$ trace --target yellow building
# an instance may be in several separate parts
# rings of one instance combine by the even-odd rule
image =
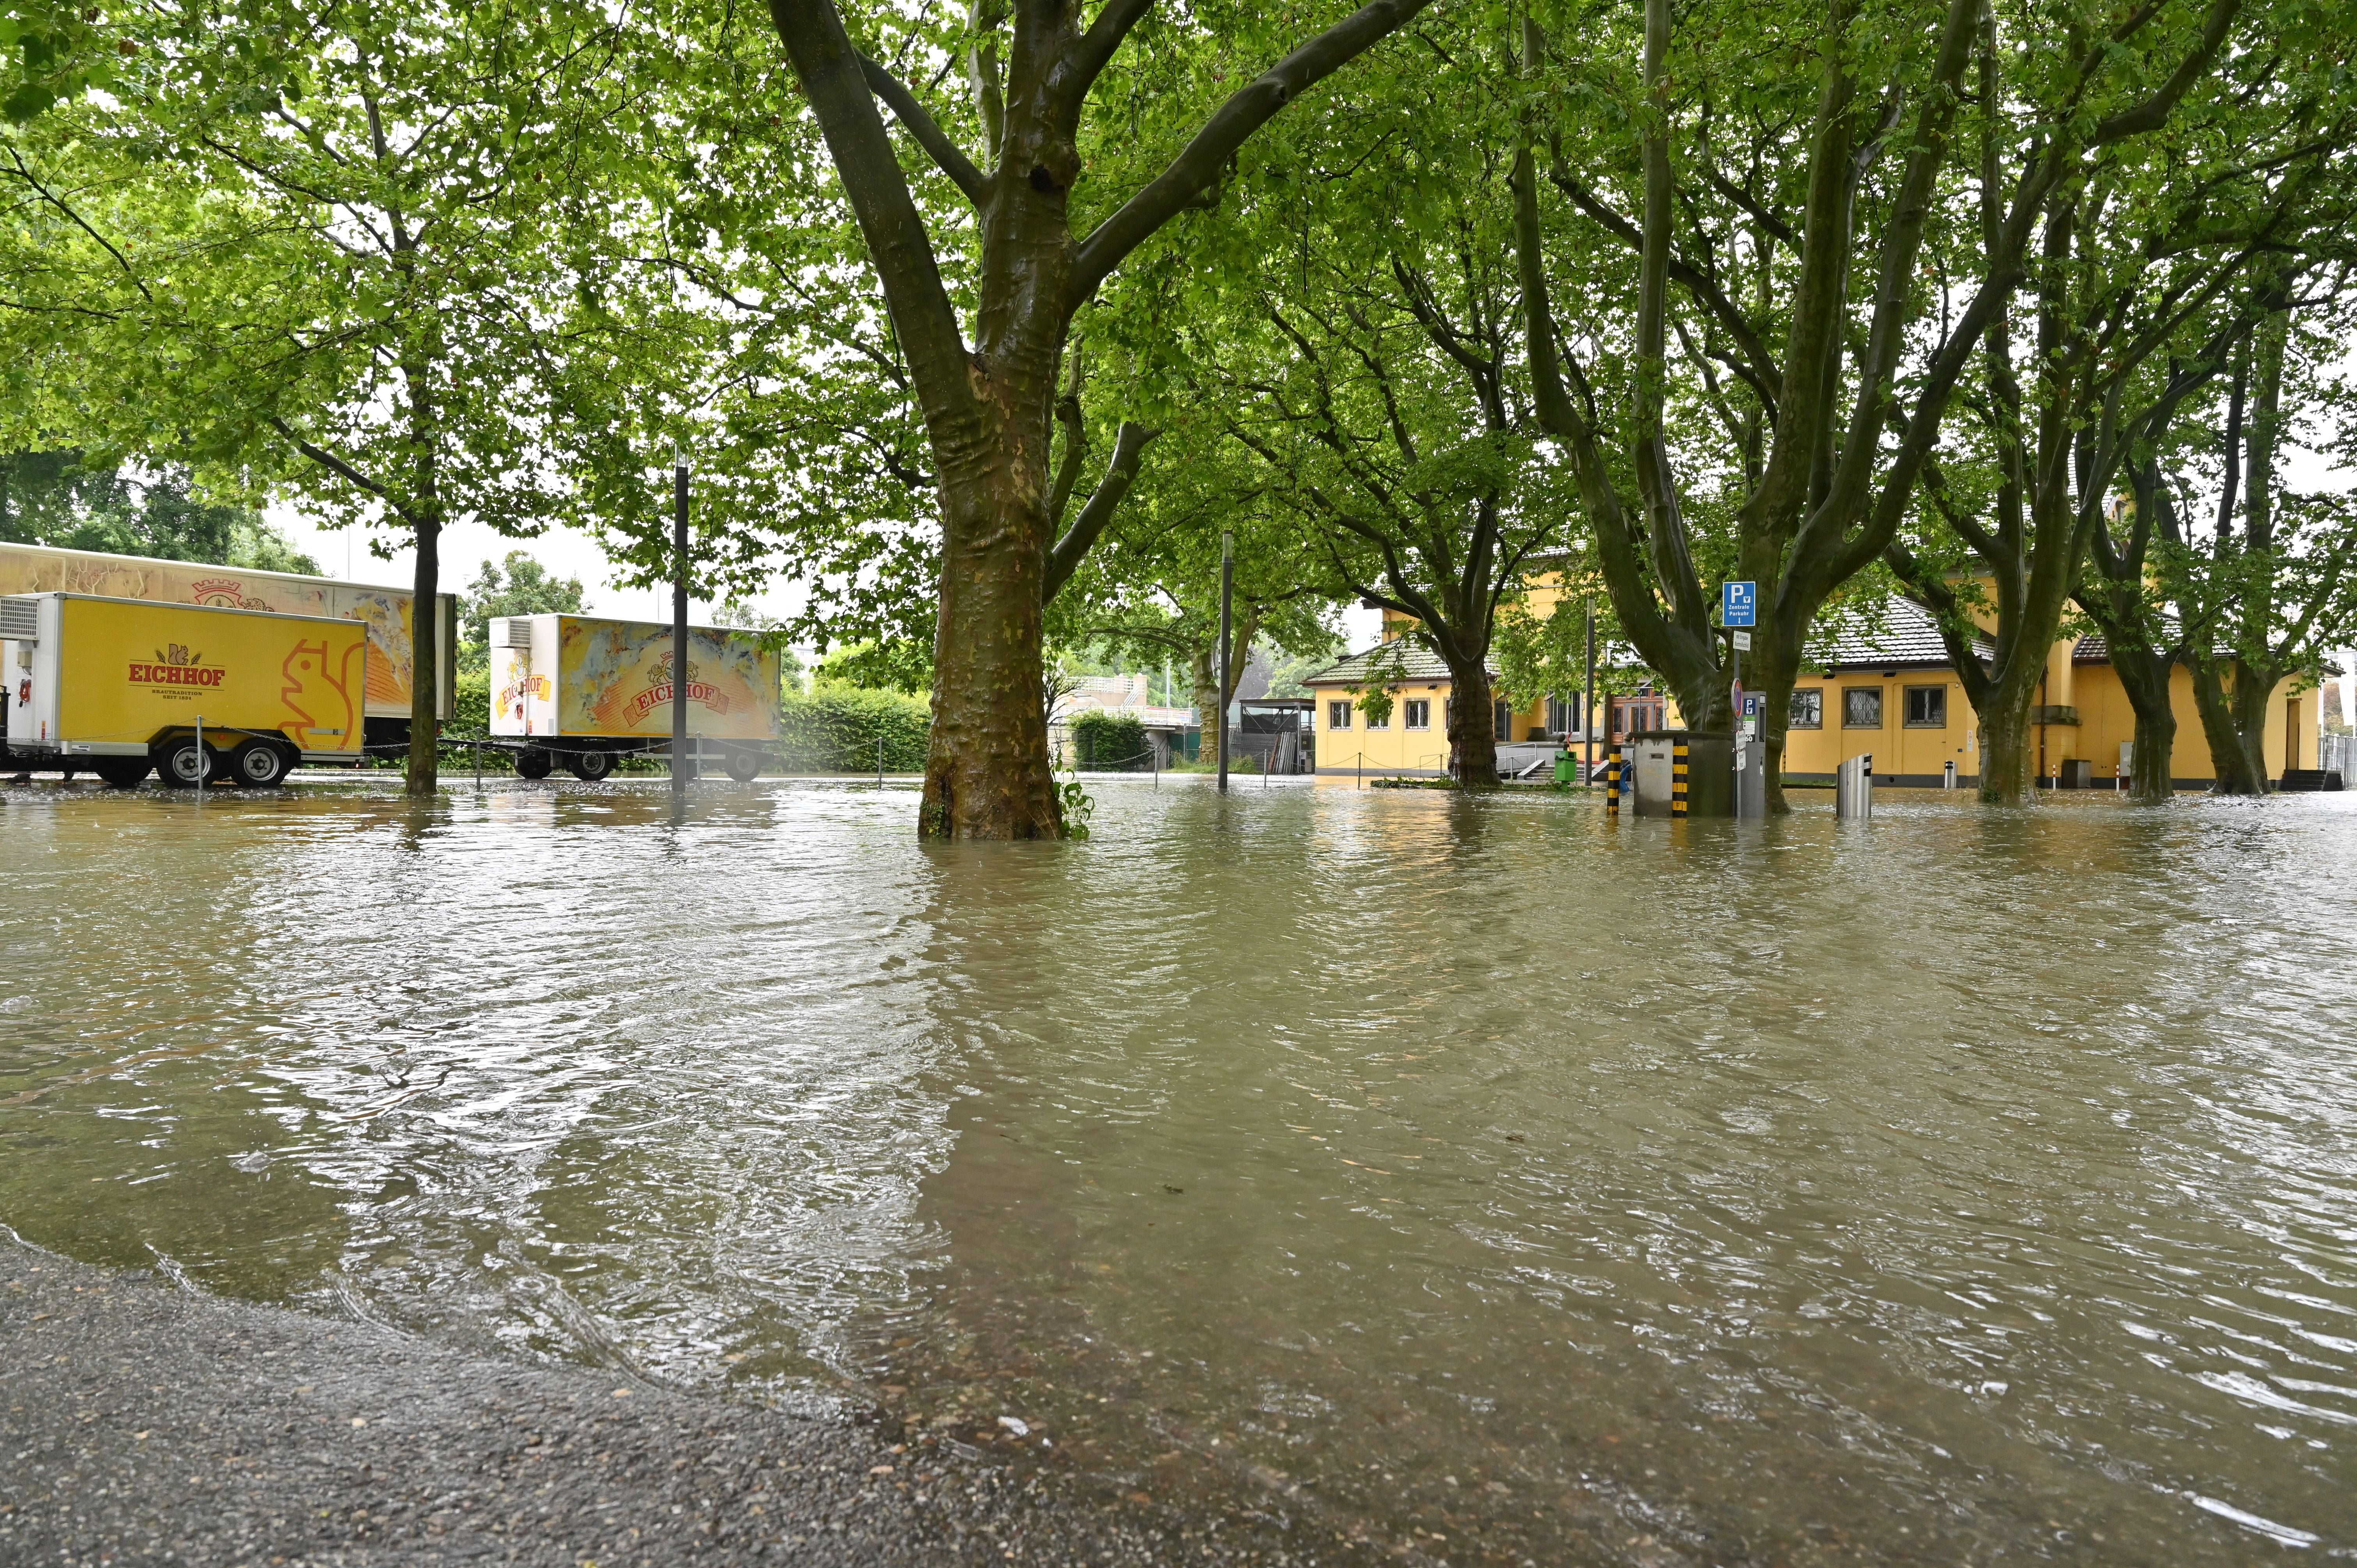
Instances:
[[[1836,628],[1821,671],[1796,682],[1782,772],[1789,784],[1830,784],[1842,761],[1871,755],[1877,779],[1889,786],[1939,787],[1953,762],[1959,786],[1976,786],[1979,770],[1977,722],[1930,614],[1909,601],[1893,597],[1873,623],[1859,618]],[[1397,638],[1407,623],[1389,622],[1387,640],[1304,682],[1317,698],[1316,754],[1319,772],[1441,776],[1448,767],[1447,717],[1453,687],[1444,663],[1420,643]],[[2115,789],[2136,729],[2133,711],[2100,638],[2059,640],[2050,657],[2030,739],[2034,771],[2048,783]],[[1493,712],[1501,772],[1515,772],[1566,746],[1581,751],[1592,723],[1598,753],[1633,732],[1681,725],[1676,703],[1650,687],[1632,695],[1605,697],[1584,707],[1577,693],[1516,708],[1501,698]],[[2280,720],[2270,725],[2265,743],[2268,775],[2317,767],[2319,693],[2287,680],[2270,701]],[[2193,697],[2190,671],[2180,666],[2171,679],[2178,725],[2170,776],[2179,789],[2209,788],[2213,769]],[[1394,708],[1385,724],[1372,725],[1357,697],[1380,660]]]
[[[1320,773],[1442,776],[1448,765],[1448,721],[1453,701],[1453,682],[1443,660],[1418,642],[1394,636],[1374,649],[1357,654],[1303,682],[1315,696],[1316,760]],[[1609,744],[1638,730],[1657,729],[1678,722],[1675,703],[1646,685],[1629,696],[1607,696],[1587,705],[1575,692],[1517,707],[1503,696],[1492,701],[1492,729],[1499,745],[1501,773],[1548,764],[1566,745],[1578,751],[1593,731],[1599,767]],[[1360,699],[1378,664],[1387,678],[1380,683],[1392,698],[1392,712],[1383,723],[1375,723]],[[1393,622],[1385,629],[1394,631],[1407,623]]]
[[[1782,770],[1788,782],[1830,784],[1840,762],[1870,754],[1878,781],[1903,786],[1938,786],[1951,760],[1962,783],[1977,785],[1979,770],[1977,723],[1930,614],[1908,600],[1892,599],[1876,628],[1856,620],[1838,628],[1823,675],[1804,675],[1796,682]],[[2050,651],[2033,719],[2030,751],[2034,774],[2050,784],[2118,789],[2135,734],[2135,714],[2101,638],[2058,640]],[[2265,744],[2268,777],[2316,765],[2319,693],[2287,679],[2271,700],[2280,722],[2270,725]],[[2210,752],[2195,705],[2190,671],[2179,665],[2172,673],[2172,698],[2178,722],[2170,771],[2178,789],[2204,789],[2213,781]],[[1985,634],[1977,639],[1985,655],[1994,648]]]

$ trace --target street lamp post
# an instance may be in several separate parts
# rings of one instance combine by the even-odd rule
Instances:
[[[1218,790],[1223,794],[1229,790],[1230,742],[1226,722],[1226,710],[1234,682],[1232,669],[1232,608],[1233,565],[1233,534],[1223,532],[1221,577],[1218,711],[1215,717],[1218,728],[1217,754]]]

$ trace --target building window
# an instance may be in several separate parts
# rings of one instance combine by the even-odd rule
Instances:
[[[1352,726],[1353,703],[1346,700],[1329,701],[1329,728],[1334,730],[1349,730]]]
[[[1883,693],[1879,687],[1852,687],[1844,689],[1844,728],[1880,729],[1883,725],[1882,710]]]
[[[1551,697],[1547,700],[1545,725],[1551,734],[1561,736],[1580,733],[1583,727],[1581,717],[1583,711],[1579,693],[1575,693],[1569,698]]]
[[[1507,700],[1500,699],[1493,703],[1494,740],[1510,743],[1513,738],[1512,732],[1513,712]]]
[[[1821,729],[1824,722],[1823,688],[1797,688],[1792,693],[1787,728]]]
[[[1428,730],[1430,726],[1430,701],[1413,699],[1405,703],[1405,726],[1410,730]]]
[[[1391,727],[1389,712],[1386,711],[1382,718],[1378,719],[1372,712],[1368,714],[1365,726],[1368,730],[1376,731],[1387,730]]]
[[[1947,724],[1946,704],[1947,686],[1909,686],[1905,692],[1905,723],[1908,727],[1945,729]]]

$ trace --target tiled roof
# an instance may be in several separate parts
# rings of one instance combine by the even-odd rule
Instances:
[[[1828,671],[1903,667],[1946,668],[1951,660],[1932,614],[1910,601],[1893,596],[1873,616],[1858,611],[1820,625],[1811,639],[1811,660]],[[1448,681],[1447,665],[1419,641],[1410,637],[1364,650],[1304,680],[1303,684],[1358,686],[1365,680],[1369,665],[1378,653],[1398,660],[1401,682]],[[1632,649],[1619,644],[1598,648],[1598,664],[1635,668],[1641,664]],[[1994,657],[1994,639],[1976,630],[1974,645],[1984,659]],[[1499,672],[1494,660],[1488,665],[1493,679]]]
[[[2073,664],[2108,664],[2110,660],[2107,640],[2099,632],[2082,637],[2073,648],[2072,660]],[[2162,610],[2158,617],[2162,636],[2173,644],[2179,636],[2179,622],[2178,617]],[[2231,652],[2229,648],[2222,646],[2215,651],[2222,654]]]
[[[1951,661],[1935,620],[1930,613],[1909,600],[1894,596],[1887,600],[1875,616],[1854,611],[1820,627],[1811,639],[1811,652],[1827,671],[1907,666],[1947,667]],[[1995,644],[1986,634],[1975,631],[1975,649],[1985,658],[1994,657]]]
[[[1358,653],[1303,680],[1305,685],[1332,684],[1356,686],[1365,682],[1370,665],[1379,655],[1383,655],[1384,671],[1398,670],[1402,672],[1394,678],[1401,682],[1444,682],[1451,679],[1445,662],[1415,638],[1402,638]],[[1486,666],[1493,679],[1500,672],[1494,660],[1489,660]]]

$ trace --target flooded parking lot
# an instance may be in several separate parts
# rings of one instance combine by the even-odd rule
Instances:
[[[2009,814],[1943,795],[1887,795],[1871,824],[1836,823],[1822,803],[1776,824],[1620,822],[1581,800],[1250,784],[1223,800],[1194,779],[1101,783],[1094,840],[1072,845],[920,846],[910,791],[789,783],[709,787],[676,814],[660,784],[460,787],[431,804],[341,785],[214,798],[37,784],[0,795],[0,1219],[27,1240],[90,1261],[163,1268],[212,1292],[371,1318],[446,1344],[598,1364],[665,1383],[799,1405],[857,1397],[960,1439],[1104,1475],[1151,1497],[1293,1515],[1448,1562],[2246,1562],[2286,1547],[2357,1556],[2357,1029],[2356,796],[2135,808],[2098,796]]]

